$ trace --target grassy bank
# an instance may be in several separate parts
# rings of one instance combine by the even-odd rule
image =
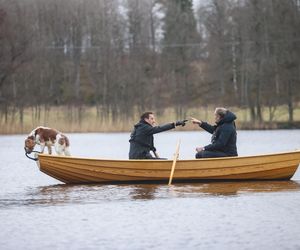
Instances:
[[[16,112],[12,113],[12,112],[5,118],[2,114],[0,121],[0,134],[27,134],[33,129],[38,126],[45,126],[55,128],[66,133],[75,132],[122,132],[132,130],[132,126],[139,120],[139,115],[137,111],[133,118],[129,118],[123,115],[123,118],[113,119],[111,114],[109,114],[97,113],[96,107],[82,107],[81,112],[75,107],[64,107],[58,107],[44,108],[37,111],[31,108],[25,109],[23,117],[23,123],[20,122],[20,114]],[[260,123],[252,123],[250,120],[249,110],[237,108],[230,108],[238,116],[237,125],[238,129],[263,129],[300,128],[300,108],[295,109],[294,114],[294,123],[292,124],[288,123],[288,111],[286,106],[280,106],[274,113],[273,121],[269,122],[269,113],[267,107],[263,111],[263,116],[264,122]],[[215,107],[199,107],[197,108],[189,109],[186,113],[186,117],[192,116],[213,123],[214,119],[213,112]],[[174,110],[169,108],[156,115],[158,124],[161,124],[177,120]],[[179,128],[182,130],[193,130],[198,128],[191,124],[190,124],[183,128]]]

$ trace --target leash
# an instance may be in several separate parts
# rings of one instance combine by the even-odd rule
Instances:
[[[38,158],[36,158],[29,156],[28,153],[27,153],[25,148],[24,147],[25,152],[25,156],[30,159],[36,161],[38,161]],[[31,154],[33,152],[38,153],[42,153],[38,151],[31,151],[29,154]]]

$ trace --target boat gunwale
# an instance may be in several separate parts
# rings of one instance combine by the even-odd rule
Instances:
[[[138,170],[147,171],[165,171],[169,172],[170,171],[169,168],[164,169],[160,169],[156,168],[157,167],[147,169],[143,168],[144,169],[125,166],[126,167],[117,167],[119,170],[120,168],[123,170],[131,170],[131,171],[135,170],[140,171]],[[230,169],[243,167],[243,168],[252,166],[260,165],[260,163],[251,163],[247,164],[238,165],[230,166],[226,166],[227,169],[232,168]],[[189,171],[193,171],[200,170],[199,167],[195,168],[189,168],[183,167],[185,168],[177,168],[177,171],[175,172],[179,172],[183,171],[185,172]],[[270,164],[287,162],[296,161],[296,159],[288,159],[290,160],[270,161],[268,163],[264,163],[264,165],[266,164]],[[219,166],[221,167],[209,167],[201,168],[201,171],[205,170],[222,169],[225,167],[223,166]],[[107,166],[101,165],[102,166],[96,165],[92,166],[97,168],[101,167],[103,169],[115,169],[116,167]],[[53,161],[46,159],[43,161],[48,164],[51,163],[53,163]],[[73,165],[72,162],[66,161],[62,161],[64,162],[60,164],[71,164]],[[81,169],[83,168],[78,168],[73,166],[74,169]],[[85,169],[88,170],[90,170],[90,168]],[[92,170],[95,171],[97,170]]]

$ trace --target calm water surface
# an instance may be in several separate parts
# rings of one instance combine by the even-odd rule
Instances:
[[[1,159],[0,170],[0,249],[164,249],[300,249],[300,170],[297,171],[291,181],[275,182],[239,182],[188,184],[177,184],[170,187],[166,185],[65,185],[39,171],[34,162],[24,157],[23,146],[25,135],[0,136],[0,155]],[[284,130],[280,131],[238,131],[238,146],[240,155],[250,155],[264,153],[279,152],[300,149],[300,130]],[[78,156],[127,159],[129,133],[100,134],[69,134],[71,142],[71,154]],[[194,158],[194,147],[208,144],[210,136],[203,132],[167,132],[155,136],[156,145],[162,157],[172,158],[177,140],[181,139],[180,159]]]

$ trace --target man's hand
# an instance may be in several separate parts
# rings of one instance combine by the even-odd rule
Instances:
[[[203,122],[195,118],[191,117],[191,121],[194,125],[195,124],[201,125],[202,123]]]
[[[188,120],[183,120],[181,121],[177,121],[175,124],[175,126],[185,126],[185,125]]]
[[[196,150],[196,152],[200,153],[198,152],[204,151],[204,147],[197,147]]]

